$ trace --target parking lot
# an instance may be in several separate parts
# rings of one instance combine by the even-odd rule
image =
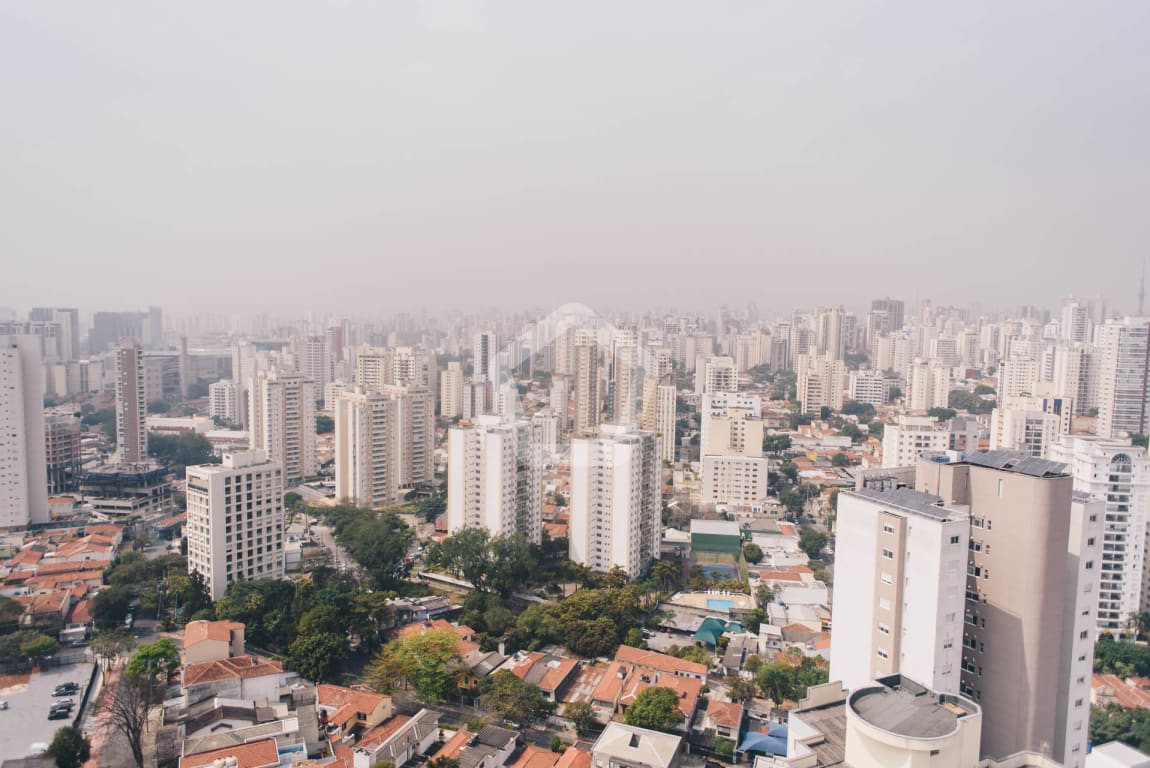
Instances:
[[[56,685],[67,682],[75,682],[81,686],[81,692],[69,697],[75,701],[77,707],[71,714],[76,715],[83,695],[83,690],[89,681],[93,665],[89,662],[50,668],[44,671],[32,674],[26,685],[20,684],[0,690],[0,701],[7,702],[7,709],[0,711],[0,753],[4,758],[29,756],[31,745],[38,743],[48,744],[57,730],[72,723],[72,717],[56,720],[48,720],[48,713],[54,698],[52,694]]]

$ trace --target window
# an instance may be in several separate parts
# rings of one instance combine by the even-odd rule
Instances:
[[[890,629],[888,625],[880,623],[877,628],[880,633],[886,635],[890,635]]]
[[[960,536],[956,535],[950,538],[950,542],[953,546],[960,543]]]
[[[892,550],[884,547],[881,551],[883,559],[893,560],[894,554]]]
[[[883,648],[879,648],[876,652],[877,656],[883,659],[888,659],[889,655],[887,651]]]
[[[889,585],[893,584],[893,575],[884,572],[880,574],[880,581],[884,584]]]
[[[883,522],[883,532],[886,534],[892,534],[896,531],[892,524]]]

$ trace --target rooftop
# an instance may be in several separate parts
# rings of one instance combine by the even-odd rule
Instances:
[[[973,465],[986,467],[1013,472],[1034,477],[1056,477],[1065,476],[1068,471],[1067,464],[1033,457],[1021,452],[997,450],[968,454],[965,458],[965,462]]]
[[[876,685],[860,688],[850,695],[848,705],[861,719],[876,727],[891,733],[913,738],[928,739],[949,735],[957,730],[959,719],[981,712],[978,705],[962,697],[951,695],[940,695],[902,675],[892,675],[878,680]]]
[[[869,488],[864,488],[856,491],[843,491],[846,496],[854,495],[884,505],[941,522],[945,522],[965,518],[966,514],[958,510],[945,507],[940,497],[908,488],[899,488],[884,490],[877,490]]]
[[[698,534],[723,535],[737,537],[741,536],[737,521],[711,520],[706,520],[692,519],[690,522],[690,533],[693,535]]]
[[[680,747],[682,740],[680,736],[635,727],[612,721],[606,727],[595,743],[593,749],[593,754],[604,754],[625,763],[646,765],[655,767],[668,765],[672,762]]]
[[[269,738],[245,744],[226,747],[222,749],[185,756],[180,759],[179,768],[200,768],[204,766],[212,766],[214,761],[218,758],[225,759],[231,757],[236,758],[236,768],[268,768],[280,765],[276,741]]]

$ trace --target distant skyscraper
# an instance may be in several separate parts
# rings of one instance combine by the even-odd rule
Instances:
[[[281,468],[259,451],[224,454],[221,464],[192,466],[186,470],[187,522],[185,532],[188,545],[188,571],[202,574],[212,600],[220,599],[233,581],[282,578],[284,574],[284,524],[282,503],[284,488]]]
[[[572,493],[571,497],[570,558],[596,572],[607,572],[617,566],[634,578],[640,575],[658,554],[662,535],[660,482],[661,464],[657,451],[657,441],[654,433],[611,425],[602,425],[596,434],[573,439],[571,450]]]
[[[612,364],[612,419],[614,423],[622,425],[633,425],[635,421],[635,406],[639,393],[638,389],[639,349],[633,332],[616,338]]]
[[[463,391],[464,379],[462,363],[458,361],[448,362],[440,378],[440,404],[441,416],[446,419],[453,419],[461,417],[463,412]]]
[[[45,418],[46,434],[46,449],[47,493],[51,495],[73,492],[78,489],[82,466],[81,441],[81,424],[79,419],[72,415],[53,415]]]
[[[327,337],[323,336],[310,336],[303,340],[299,370],[303,375],[315,384],[318,392],[324,392],[324,387],[333,381],[333,363]]]
[[[837,360],[828,355],[804,355],[798,356],[797,377],[797,394],[803,413],[818,414],[824,406],[834,411],[842,410],[844,381],[846,373],[845,365],[842,360]]]
[[[496,335],[492,332],[484,331],[476,334],[473,343],[473,380],[495,382],[498,375],[497,365],[498,361],[498,341]]]
[[[137,312],[98,312],[93,315],[93,325],[89,335],[89,345],[91,354],[100,354],[110,350],[123,339],[128,338],[143,342],[143,324],[144,314]]]
[[[676,432],[677,426],[676,420],[677,392],[673,375],[669,373],[660,378],[646,376],[644,382],[642,429],[658,434],[661,458],[666,462],[675,463],[678,444]]]
[[[940,361],[935,359],[927,360],[916,358],[911,365],[907,377],[907,389],[904,402],[907,410],[915,412],[928,411],[933,408],[944,408],[948,406],[950,389],[950,369]]]
[[[121,463],[138,463],[146,460],[148,456],[148,437],[146,423],[147,408],[143,351],[140,343],[134,339],[125,339],[116,346],[116,404],[117,460]]]
[[[818,311],[816,331],[816,352],[833,360],[841,360],[845,358],[846,344],[846,337],[844,325],[845,313],[842,307],[822,308]]]
[[[292,487],[317,473],[315,408],[316,400],[315,383],[299,374],[271,371],[257,375],[250,399],[249,431],[251,449],[264,451],[271,461],[282,465],[284,486]]]
[[[733,358],[727,356],[711,357],[699,355],[696,359],[696,394],[712,394],[722,392],[735,392],[738,388],[738,372]]]
[[[575,413],[574,430],[578,435],[592,430],[600,423],[600,385],[598,348],[593,337],[588,333],[579,338],[575,346],[575,363],[576,367],[574,393],[575,401]]]
[[[872,300],[871,307],[872,312],[882,312],[886,313],[887,319],[887,325],[884,333],[893,333],[902,329],[904,324],[904,301],[887,298]]]
[[[507,421],[496,416],[479,416],[477,425],[450,429],[448,435],[448,529],[452,533],[467,528],[484,528],[493,536],[523,535],[527,540],[537,544],[542,541],[542,444],[540,427],[525,421]]]
[[[19,527],[48,521],[45,433],[43,406],[44,386],[38,339],[28,336],[0,336],[0,528]]]

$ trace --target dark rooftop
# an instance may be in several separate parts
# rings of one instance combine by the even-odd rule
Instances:
[[[861,688],[850,695],[848,704],[860,718],[880,729],[903,736],[924,739],[945,736],[955,731],[961,718],[979,712],[978,706],[962,697],[938,694],[900,675],[878,679],[878,685]]]
[[[966,515],[960,511],[945,507],[940,497],[905,487],[882,490],[870,488],[842,492],[848,495],[855,495],[888,506],[943,522],[958,519]]]
[[[965,462],[973,465],[1008,471],[1039,478],[1065,476],[1068,471],[1067,465],[1063,463],[1032,457],[1022,452],[998,450],[966,454]]]

